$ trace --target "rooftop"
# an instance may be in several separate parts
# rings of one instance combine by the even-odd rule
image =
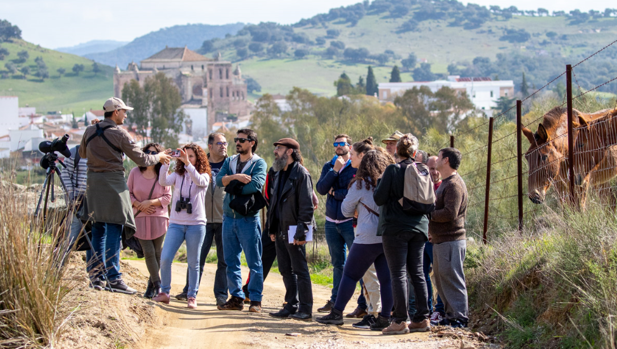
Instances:
[[[174,48],[166,47],[166,48],[150,57],[142,61],[143,62],[158,60],[186,61],[212,61],[208,58],[191,50],[186,47],[180,48]]]

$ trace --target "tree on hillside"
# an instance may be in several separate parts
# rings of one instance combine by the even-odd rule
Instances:
[[[417,62],[417,58],[415,54],[413,52],[409,54],[408,58],[402,60],[401,63],[403,67],[406,71],[410,71],[411,69],[415,68]]]
[[[25,66],[21,68],[20,71],[23,75],[25,79],[27,76],[30,72],[30,68],[27,66]]]
[[[364,80],[365,79],[361,76],[359,76],[358,82],[355,87],[357,94],[366,94],[366,88]]]
[[[60,77],[65,74],[66,70],[65,68],[58,68],[57,71],[58,72]]]
[[[38,77],[42,80],[49,78],[49,73],[47,67],[39,67],[37,72],[36,75]]]
[[[207,53],[212,52],[214,48],[214,44],[212,40],[208,40],[204,41],[200,49],[201,52],[203,53]]]
[[[504,114],[505,115],[507,119],[511,120],[513,119],[515,115],[515,111],[513,110],[508,111],[509,109],[513,107],[516,98],[511,98],[511,99],[505,96],[501,96],[503,97],[498,98],[496,102],[497,103],[496,107],[491,108],[496,111],[500,114]]]
[[[80,72],[84,71],[85,68],[83,64],[74,64],[73,68],[72,66],[72,71],[77,75],[79,75]]]
[[[373,96],[379,92],[378,90],[378,86],[373,70],[371,66],[369,66],[366,81],[366,95]]]
[[[11,75],[12,74],[16,74],[18,70],[14,63],[10,62],[6,62],[8,63],[5,63],[5,67]]]
[[[29,58],[29,54],[28,51],[24,50],[21,51],[17,53],[19,54],[17,54],[19,58],[18,63],[23,63]]]
[[[99,73],[100,71],[101,73],[101,70],[97,62],[93,62],[92,66],[92,70],[95,75]]]
[[[419,23],[415,20],[414,19],[410,19],[406,21],[398,28],[398,33],[402,33],[409,32],[420,31],[418,27]]]
[[[389,57],[387,54],[383,53],[376,56],[374,56],[374,58],[380,65],[384,65],[389,61]]]
[[[337,96],[340,96],[349,95],[353,93],[353,86],[350,79],[347,74],[343,72],[339,78],[339,79],[334,82],[334,84],[337,88]]]
[[[5,48],[0,47],[0,60],[4,60],[6,56],[8,56],[10,54],[8,50]]]
[[[409,9],[408,6],[402,5],[396,5],[390,12],[390,16],[393,18],[400,18],[405,16],[409,13]]]
[[[259,43],[255,42],[253,42],[248,46],[249,50],[250,50],[255,53],[259,53],[263,51],[263,45]]]
[[[0,20],[0,42],[10,41],[12,39],[21,39],[21,31],[19,27],[15,25],[12,25],[9,21],[5,20]]]
[[[436,80],[437,76],[433,73],[431,71],[431,64],[427,63],[421,63],[420,67],[413,70],[413,75],[414,81],[432,81]]]
[[[268,55],[275,57],[279,57],[280,56],[286,52],[288,48],[287,44],[284,42],[280,41],[275,43],[269,48],[268,49]]]
[[[521,87],[520,89],[523,96],[523,97],[527,97],[529,94],[529,86],[528,86],[525,74],[525,72],[522,73],[522,78]]]
[[[256,80],[249,76],[244,75],[243,77],[244,77],[247,87],[247,91],[248,93],[261,92],[261,87],[259,83]]]
[[[132,125],[136,126],[136,132],[144,137],[147,137],[147,128],[151,126],[150,135],[151,141],[163,144],[165,147],[174,148],[178,146],[178,135],[182,128],[185,117],[184,113],[180,109],[182,102],[182,98],[178,89],[171,78],[166,77],[164,73],[159,73],[154,76],[146,78],[143,89],[135,79],[129,83],[125,83],[122,92],[122,96],[123,100],[135,108],[128,116],[127,121]]]
[[[296,49],[294,52],[294,56],[299,59],[303,58],[309,54],[309,51],[306,49]]]
[[[402,82],[399,69],[398,70],[398,66],[395,65],[392,70],[391,72],[391,76],[389,82]]]
[[[236,50],[236,55],[241,59],[246,59],[248,56],[249,55],[248,50],[247,48],[240,48]]]

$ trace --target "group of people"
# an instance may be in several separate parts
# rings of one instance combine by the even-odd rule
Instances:
[[[331,297],[318,311],[327,315],[315,318],[320,323],[342,325],[346,306],[353,296],[358,282],[362,285],[356,308],[347,317],[362,318],[354,327],[381,331],[385,334],[400,334],[430,330],[431,324],[466,327],[468,320],[467,297],[463,267],[466,246],[465,221],[467,198],[465,183],[457,172],[462,154],[455,148],[442,148],[436,157],[418,149],[418,139],[412,135],[396,132],[382,141],[386,148],[375,145],[372,138],[353,143],[347,134],[334,136],[334,157],[325,164],[314,189],[312,176],[304,166],[299,142],[291,138],[283,138],[273,144],[274,162],[268,171],[266,161],[256,154],[259,143],[257,133],[250,129],[239,129],[235,138],[236,155],[227,155],[228,140],[219,132],[208,136],[208,154],[198,145],[191,143],[173,151],[155,143],[139,148],[121,126],[130,107],[118,98],[111,98],[104,104],[105,120],[87,128],[80,145],[71,152],[80,156],[79,165],[70,161],[63,175],[73,199],[84,198],[92,225],[92,250],[88,253],[91,288],[131,294],[137,293],[121,279],[119,260],[122,239],[136,239],[142,249],[150,276],[144,297],[168,304],[171,298],[172,262],[181,245],[185,242],[188,267],[186,285],[176,298],[187,302],[187,308],[194,308],[206,258],[214,242],[218,261],[214,284],[214,295],[219,310],[243,310],[246,302],[250,312],[261,313],[264,280],[276,258],[286,290],[283,308],[268,315],[278,318],[313,320],[313,294],[305,246],[316,228],[314,213],[319,202],[316,193],[326,196],[325,236],[333,268],[333,285]],[[409,169],[429,179],[435,199],[433,212],[413,214],[403,208],[402,202],[409,186]],[[125,182],[123,163],[124,154],[137,164]],[[73,218],[70,230],[71,241],[76,240],[82,227],[79,219]],[[242,285],[241,264],[242,251],[250,272],[246,285]],[[267,206],[267,217],[262,234],[259,212]],[[430,273],[432,269],[438,296],[434,301]]]

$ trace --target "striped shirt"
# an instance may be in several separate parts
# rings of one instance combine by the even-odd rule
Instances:
[[[87,166],[87,159],[81,158],[78,165],[78,169],[75,169],[75,160],[79,145],[70,149],[71,154],[71,158],[65,158],[63,162],[65,163],[66,169],[61,166],[59,166],[61,173],[61,177],[67,189],[70,199],[75,199],[75,198],[85,194],[87,185],[86,183],[88,167]]]

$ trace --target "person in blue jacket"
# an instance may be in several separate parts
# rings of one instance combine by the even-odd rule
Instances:
[[[356,169],[351,166],[350,154],[351,138],[345,134],[339,134],[334,138],[335,157],[324,165],[319,180],[316,185],[317,192],[322,195],[327,195],[325,233],[333,267],[333,286],[331,298],[324,307],[318,309],[318,312],[327,313],[331,312],[336,299],[346,260],[346,252],[353,244],[354,236],[353,218],[348,218],[344,216],[341,209],[342,203],[347,194],[349,185],[356,173]],[[366,313],[366,301],[362,295],[358,300],[358,307],[346,317],[362,318]]]
[[[231,296],[227,302],[218,306],[218,310],[243,310],[245,295],[242,289],[241,262],[241,252],[244,251],[251,276],[248,286],[249,296],[251,301],[249,311],[260,313],[263,287],[262,240],[259,212],[246,216],[241,214],[230,207],[230,202],[237,196],[231,194],[227,190],[223,206],[223,228],[222,235],[227,273],[228,285]],[[238,154],[226,159],[216,177],[216,186],[225,187],[232,185],[241,187],[241,195],[249,195],[261,192],[266,180],[267,163],[263,159],[254,153],[258,145],[257,133],[250,129],[241,129],[234,140]]]

